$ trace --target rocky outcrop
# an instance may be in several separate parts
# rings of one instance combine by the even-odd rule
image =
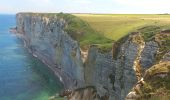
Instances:
[[[91,85],[96,87],[98,94],[101,98],[104,97],[108,97],[112,95],[114,95],[114,89],[113,91],[114,86],[115,76],[115,68],[112,53],[111,51],[107,53],[100,53],[96,46],[94,45],[92,46],[91,46],[89,50],[88,57],[85,63],[85,81],[87,85]]]
[[[158,33],[154,36],[152,41],[150,41],[146,42],[145,46],[142,52],[142,55],[140,60],[140,64],[143,71],[143,74],[141,78],[136,84],[126,97],[126,100],[133,100],[153,98],[155,100],[157,97],[157,100],[163,99],[168,100],[170,92],[169,94],[170,87],[169,89],[170,73],[170,65],[169,52],[170,50],[168,42],[169,44],[170,42],[170,36],[169,34],[165,34],[161,32],[162,33]]]
[[[121,45],[120,46],[119,53],[117,57],[116,66],[115,81],[114,85],[115,89],[115,95],[116,93],[115,100],[124,100],[125,97],[130,90],[137,81],[137,79],[134,68],[133,69],[134,60],[135,60],[137,56],[138,50],[139,45],[133,42],[132,41],[132,37],[128,37],[128,39]]]
[[[157,53],[159,46],[158,48],[158,43],[157,43],[153,41],[149,41],[151,42],[146,42],[144,49],[141,56],[141,61],[140,59],[142,68],[147,69],[151,66],[156,62],[155,60],[155,56]]]
[[[169,92],[170,87],[169,86],[170,76],[169,78],[170,74],[170,61],[163,61],[159,63],[154,65],[147,70],[146,69],[145,74],[143,78],[139,81],[137,83],[129,94],[127,95],[126,100],[135,100],[142,99],[142,100],[147,98],[148,96],[153,97],[154,97],[158,96],[158,99],[160,94],[161,96],[162,94],[162,98],[167,98],[164,100],[168,100]]]
[[[78,42],[72,39],[64,30],[66,23],[64,19],[57,18],[57,16],[55,19],[55,16],[50,18],[46,16],[27,14],[17,14],[17,31],[22,35],[22,39],[23,39],[30,52],[45,63],[49,65],[49,66],[57,75],[64,84],[64,87],[67,88],[80,87],[83,85],[84,81],[84,72],[83,63],[81,59],[80,48]]]
[[[161,62],[164,61],[170,61],[170,52],[167,52],[163,57],[161,61]]]
[[[153,65],[157,63],[155,57],[159,48],[158,42],[152,41],[154,40],[145,42],[140,33],[133,33],[118,41],[114,43],[113,47],[110,51],[104,52],[100,52],[97,45],[91,44],[93,45],[88,46],[88,49],[84,50],[81,48],[77,40],[72,38],[65,30],[69,23],[63,18],[56,15],[48,16],[48,14],[38,14],[30,13],[32,14],[24,13],[18,13],[17,16],[17,31],[22,39],[24,40],[26,46],[31,53],[36,57],[49,66],[64,85],[66,91],[63,92],[65,97],[66,96],[71,100],[87,100],[88,96],[89,100],[124,100],[129,91],[131,94],[130,96],[134,96],[135,92],[130,92],[132,88],[139,82],[143,79],[143,72],[148,69]],[[169,52],[163,57],[163,61],[169,59]],[[92,85],[94,87],[88,87]]]

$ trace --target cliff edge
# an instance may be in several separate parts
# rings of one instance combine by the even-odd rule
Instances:
[[[160,62],[169,62],[169,58],[168,54],[170,49],[169,45],[170,41],[170,36],[168,31],[163,31],[159,28],[155,28],[155,26],[148,26],[151,28],[145,27],[140,29],[136,32],[129,34],[120,40],[115,42],[106,38],[102,35],[91,28],[87,23],[76,17],[72,15],[59,13],[60,14],[51,14],[29,13],[17,13],[17,31],[19,35],[24,41],[25,45],[32,54],[46,64],[52,69],[55,74],[60,80],[63,84],[66,91],[63,92],[62,96],[67,96],[69,100],[124,100],[127,95],[136,84],[138,82],[145,77],[145,71],[156,64]]]

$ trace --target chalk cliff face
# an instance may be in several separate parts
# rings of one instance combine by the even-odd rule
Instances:
[[[132,34],[122,39],[116,43],[110,51],[106,52],[100,52],[96,45],[89,46],[88,53],[84,56],[78,42],[72,38],[64,29],[68,24],[64,18],[60,18],[56,16],[50,16],[39,14],[18,13],[17,16],[17,30],[21,37],[25,42],[26,47],[28,47],[29,51],[35,56],[41,60],[49,66],[60,79],[62,83],[63,82],[65,89],[74,89],[84,87],[79,93],[79,89],[68,94],[69,100],[76,100],[72,98],[78,97],[76,96],[80,97],[84,97],[88,95],[86,86],[94,86],[94,88],[88,90],[95,92],[95,96],[89,93],[89,96],[93,96],[91,100],[99,100],[97,99],[106,100],[124,100],[126,96],[139,80],[140,81],[143,76],[143,72],[152,66],[156,63],[156,56],[159,49],[158,43],[154,41],[149,41],[145,42],[142,37],[139,33]],[[169,59],[168,56],[169,52],[163,57],[166,61]],[[87,99],[78,99],[81,100],[85,100]],[[87,92],[82,92],[83,90]]]
[[[59,76],[61,81],[63,81],[65,88],[71,88],[75,86],[79,86],[83,84],[84,82],[84,71],[83,64],[81,59],[80,50],[79,44],[74,40],[65,32],[63,28],[65,27],[66,23],[64,19],[52,18],[54,17],[49,18],[45,16],[39,16],[28,14],[17,14],[17,30],[22,36],[23,40],[24,40],[26,45],[31,52],[45,63],[49,65],[56,73]],[[64,74],[61,74],[57,73],[59,71]],[[68,79],[64,79],[67,78],[68,76]]]
[[[114,92],[113,88],[114,88],[115,74],[115,66],[113,58],[113,53],[111,51],[106,53],[100,53],[96,46],[91,46],[89,50],[88,57],[85,63],[85,81],[87,85],[91,85],[96,87],[98,94],[101,98],[106,98],[113,95],[114,97]]]

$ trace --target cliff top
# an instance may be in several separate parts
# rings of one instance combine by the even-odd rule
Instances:
[[[84,48],[85,48],[90,45],[93,44],[97,45],[99,48],[110,49],[112,46],[113,40],[107,38],[101,33],[96,31],[92,28],[91,27],[89,24],[78,17],[75,16],[70,14],[56,13],[17,13],[19,14],[23,14],[27,16],[38,16],[50,18],[54,20],[61,19],[65,20],[66,24],[64,28],[64,29],[73,39],[78,41],[79,42],[81,47]]]
[[[72,14],[54,13],[20,13],[18,14],[22,14],[30,16],[38,16],[50,18],[54,20],[59,18],[60,19],[64,19],[67,25],[65,25],[64,29],[71,37],[79,42],[81,47],[86,49],[89,45],[94,44],[101,50],[107,51],[107,50],[112,48],[112,44],[115,40],[120,42],[125,39],[127,37],[128,39],[128,33],[135,31],[140,32],[143,37],[145,41],[155,40],[160,43],[160,47],[162,43],[167,45],[162,45],[162,50],[166,51],[170,49],[168,42],[169,40],[170,42],[169,36],[166,30],[170,28],[170,22],[165,22],[168,18],[169,20],[169,15],[121,15],[117,14],[113,15],[89,14],[76,14],[70,15]],[[165,33],[163,34],[157,34],[159,33]]]

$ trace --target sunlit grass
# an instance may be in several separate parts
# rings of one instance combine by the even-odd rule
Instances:
[[[133,15],[127,14],[93,14],[74,14],[74,15],[79,17],[85,21],[87,21],[93,29],[104,35],[106,37],[113,40],[118,40],[122,37],[129,33],[145,26],[151,26],[151,25],[163,27],[168,27],[169,29],[170,23],[170,15],[160,15],[142,14],[139,15],[135,14],[131,14]]]

